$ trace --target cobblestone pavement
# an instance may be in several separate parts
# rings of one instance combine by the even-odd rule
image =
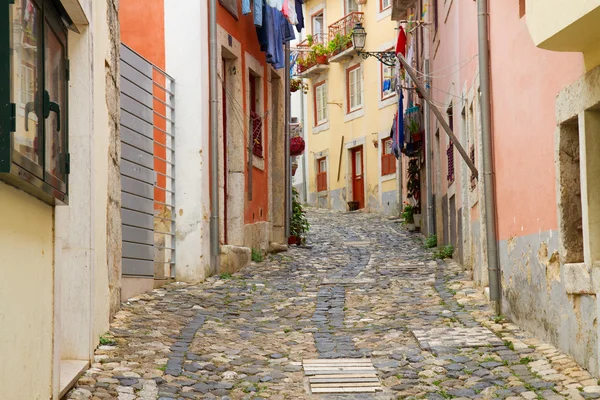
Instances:
[[[172,284],[126,302],[112,324],[109,336],[115,343],[99,346],[92,366],[68,395],[67,399],[145,399],[436,399],[454,398],[561,399],[600,398],[598,382],[561,352],[489,313],[485,298],[457,263],[432,261],[431,254],[424,250],[418,235],[405,232],[397,222],[376,215],[359,213],[345,214],[312,210],[311,249],[295,248],[285,254],[269,257],[264,263],[254,264],[232,276],[213,277],[198,285]],[[373,394],[319,395],[309,393],[301,362],[307,359],[358,358],[371,357],[384,390]]]

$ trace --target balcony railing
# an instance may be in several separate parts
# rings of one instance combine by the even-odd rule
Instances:
[[[364,23],[364,13],[360,12],[352,12],[335,22],[328,27],[328,36],[329,43],[334,43],[332,54],[329,56],[333,56],[353,46],[352,39],[352,33],[354,26],[358,23]]]
[[[327,46],[327,35],[323,33],[318,33],[312,35],[308,38],[299,43],[296,48],[299,53],[297,61],[297,74],[301,75],[311,68],[317,65],[318,63],[316,55],[312,50],[313,45],[318,44],[322,44],[323,46]]]

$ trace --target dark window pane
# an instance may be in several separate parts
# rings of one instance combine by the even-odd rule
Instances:
[[[46,40],[45,53],[46,61],[45,65],[46,81],[46,91],[49,99],[47,117],[45,122],[46,128],[46,143],[45,164],[46,172],[64,182],[65,180],[64,162],[65,144],[64,136],[66,129],[64,125],[66,121],[66,116],[65,57],[65,50],[62,43],[52,29],[46,24]]]
[[[13,88],[13,100],[17,108],[17,123],[13,141],[14,149],[26,158],[38,165],[42,165],[42,127],[40,123],[43,119],[43,98],[39,89],[42,73],[41,67],[42,63],[40,48],[41,42],[41,10],[30,0],[16,0],[12,10],[12,43],[13,49],[11,63],[11,68]],[[20,166],[29,169],[27,164]]]

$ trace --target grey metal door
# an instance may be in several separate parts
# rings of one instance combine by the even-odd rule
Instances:
[[[151,64],[122,44],[121,49],[121,157],[123,248],[122,258],[123,276],[154,277],[154,186],[155,182],[154,163],[153,112],[153,68]]]

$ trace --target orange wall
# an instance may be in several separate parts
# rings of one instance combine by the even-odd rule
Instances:
[[[165,66],[165,35],[164,12],[164,0],[120,0],[119,13],[121,41],[127,45],[160,68],[164,70]]]
[[[121,41],[152,63],[161,69],[165,70],[165,34],[164,11],[164,0],[121,0],[119,12]],[[167,167],[166,163],[155,158],[154,163],[155,170],[161,174],[157,176],[157,184],[159,188],[155,188],[154,197],[156,201],[164,203],[166,199],[166,192],[160,188],[166,188],[166,181]],[[167,121],[159,115],[155,114],[154,123],[158,129],[154,129],[154,140],[164,145],[168,143],[167,137],[162,131],[166,130]],[[166,92],[155,84],[153,95],[159,99],[154,99],[154,110],[162,116],[166,116],[166,108],[163,103],[166,99]],[[167,154],[165,147],[155,143],[154,148],[154,155],[164,160]],[[159,72],[153,71],[154,81],[165,88],[165,79]],[[155,204],[156,210],[161,208],[161,204]]]
[[[246,66],[244,54],[248,53],[261,62],[264,68],[263,90],[264,108],[263,113],[269,110],[272,99],[267,86],[269,70],[265,60],[265,54],[261,52],[257,37],[252,14],[246,15],[241,15],[241,5],[238,0],[238,11],[239,19],[237,20],[223,7],[219,4],[217,11],[217,23],[241,44],[242,58],[242,70],[246,71]],[[270,120],[270,115],[263,124],[263,152],[265,159],[265,171],[254,168],[252,176],[253,201],[248,201],[247,197],[248,189],[248,177],[246,171],[246,193],[233,195],[245,195],[245,223],[249,224],[262,221],[268,221],[268,200],[269,196],[268,183],[269,162],[268,164],[269,144],[267,139]],[[246,97],[244,94],[243,99],[244,114],[249,115],[249,108],[246,102]],[[244,73],[242,81],[242,93],[246,94],[247,84]],[[246,147],[248,144],[248,134],[247,129],[244,134]],[[247,166],[247,151],[245,151],[245,161]]]
[[[554,156],[556,123],[555,118],[555,98],[559,91],[574,81],[585,71],[581,54],[549,52],[535,47],[526,27],[525,18],[519,19],[518,0],[501,1],[490,1],[490,32],[492,99],[492,123],[498,226],[498,235],[500,240],[557,229],[557,205]]]

